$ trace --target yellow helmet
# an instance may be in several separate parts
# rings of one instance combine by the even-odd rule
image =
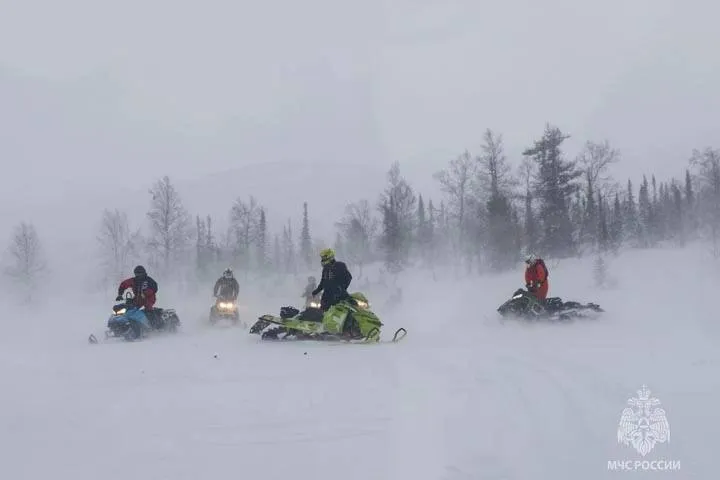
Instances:
[[[327,248],[320,251],[321,263],[322,266],[325,266],[335,260],[335,254],[334,250],[330,248]]]

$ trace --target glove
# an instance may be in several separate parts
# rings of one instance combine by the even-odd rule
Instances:
[[[115,300],[118,301],[122,301],[123,299],[122,295],[118,295]]]
[[[313,290],[312,295],[313,297],[317,295],[320,292],[317,290]]]

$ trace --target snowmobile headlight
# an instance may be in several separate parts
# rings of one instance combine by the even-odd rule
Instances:
[[[357,301],[358,308],[359,307],[365,309],[369,308],[369,304],[367,302],[361,301]]]
[[[122,308],[122,309],[112,312],[116,315],[122,315],[126,313],[126,308]]]
[[[316,308],[316,309],[321,307],[320,303],[318,302],[310,302],[309,304],[309,308]]]
[[[221,302],[219,305],[220,308],[226,310],[232,310],[234,307],[233,303],[229,302]]]

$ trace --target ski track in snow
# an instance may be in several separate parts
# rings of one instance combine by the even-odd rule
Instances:
[[[716,347],[720,329],[708,303],[697,304],[697,296],[714,295],[702,271],[684,271],[681,267],[693,250],[623,255],[618,290],[594,291],[587,280],[589,259],[552,269],[551,294],[583,301],[596,300],[609,312],[599,320],[547,325],[497,321],[493,311],[513,290],[519,274],[479,279],[438,297],[418,287],[415,297],[405,292],[405,306],[385,316],[384,339],[402,325],[409,335],[399,344],[359,345],[265,342],[239,328],[210,328],[200,325],[206,305],[177,308],[185,327],[179,335],[129,344],[121,343],[87,346],[84,336],[102,329],[105,312],[87,311],[101,318],[64,323],[58,317],[42,324],[47,330],[32,337],[33,323],[14,324],[0,341],[0,373],[3,387],[0,416],[0,479],[223,479],[256,478],[465,480],[476,479],[596,479],[632,477],[717,478],[713,460],[718,444],[714,434],[720,424],[715,413],[720,395],[720,350]],[[681,460],[682,470],[675,472],[608,472],[607,461],[641,458],[632,448],[617,444],[616,431],[622,409],[643,383],[647,384],[668,414],[671,442],[657,445],[645,459]],[[659,255],[679,273],[671,297],[657,293],[667,291],[663,278],[652,277],[639,284],[634,275],[653,266]]]

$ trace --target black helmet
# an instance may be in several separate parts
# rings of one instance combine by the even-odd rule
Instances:
[[[139,265],[135,267],[133,272],[134,272],[135,277],[143,277],[147,275],[146,268],[141,265]]]

